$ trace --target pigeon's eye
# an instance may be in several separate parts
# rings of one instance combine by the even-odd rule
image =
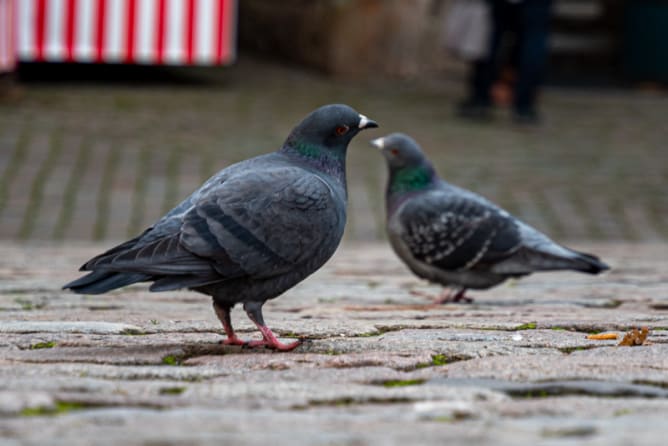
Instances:
[[[338,126],[335,131],[336,135],[341,136],[345,135],[349,130],[349,127],[345,125],[340,125],[342,126]]]
[[[394,154],[395,156],[399,154],[399,150],[395,148],[393,148],[390,150],[393,156]]]

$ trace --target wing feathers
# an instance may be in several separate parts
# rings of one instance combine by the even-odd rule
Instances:
[[[451,271],[472,269],[490,262],[495,262],[508,257],[519,248],[521,242],[518,230],[513,221],[498,210],[464,197],[448,197],[437,192],[414,203],[409,203],[402,209],[400,217],[403,229],[402,238],[416,259],[438,268]]]
[[[290,271],[306,259],[334,250],[322,242],[340,238],[345,220],[345,203],[339,203],[333,196],[332,188],[323,181],[316,181],[315,176],[295,166],[284,166],[226,177],[224,181],[206,184],[206,192],[185,200],[178,213],[170,213],[139,237],[125,242],[90,260],[81,268],[98,274],[95,279],[108,284],[122,286],[129,278],[155,281],[150,290],[163,290],[206,285],[237,278],[263,279]],[[128,279],[112,278],[112,274],[126,275]]]

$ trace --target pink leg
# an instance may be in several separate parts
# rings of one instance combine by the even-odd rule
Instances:
[[[247,344],[251,347],[257,347],[262,346],[281,351],[290,351],[292,350],[301,344],[301,340],[286,344],[281,343],[275,336],[271,330],[264,322],[262,314],[262,303],[254,302],[245,302],[244,308],[248,316],[256,325],[262,334],[264,340],[258,341],[252,341]]]
[[[227,345],[240,345],[242,346],[248,343],[238,338],[231,324],[230,311],[230,307],[221,307],[214,301],[213,305],[215,312],[222,324],[225,332],[227,336],[227,339],[222,340],[220,344]]]

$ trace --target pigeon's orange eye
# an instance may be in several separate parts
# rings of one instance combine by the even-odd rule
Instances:
[[[338,136],[340,136],[344,135],[348,132],[349,128],[348,126],[344,125],[340,126],[338,126],[335,131]]]
[[[391,152],[393,155],[397,155],[399,154],[399,150],[395,148],[393,148],[392,150],[391,148]]]

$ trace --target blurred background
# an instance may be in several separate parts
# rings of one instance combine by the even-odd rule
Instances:
[[[524,123],[513,119],[513,96],[518,84],[518,61],[510,48],[506,63],[499,63],[491,94],[495,112],[483,120],[460,115],[457,107],[469,94],[471,61],[448,48],[447,28],[456,0],[0,0],[0,240],[26,242],[117,241],[137,234],[200,185],[211,174],[236,161],[277,149],[295,124],[315,107],[332,102],[346,103],[380,123],[381,129],[360,135],[350,146],[348,161],[350,206],[347,240],[383,239],[385,165],[368,140],[396,130],[410,134],[422,145],[446,180],[479,192],[559,240],[630,241],[665,241],[668,237],[668,88],[668,0],[552,0],[545,28],[547,62],[535,99],[541,118]],[[499,55],[520,41],[522,34],[504,36]],[[511,7],[523,8],[539,0],[524,0]]]

